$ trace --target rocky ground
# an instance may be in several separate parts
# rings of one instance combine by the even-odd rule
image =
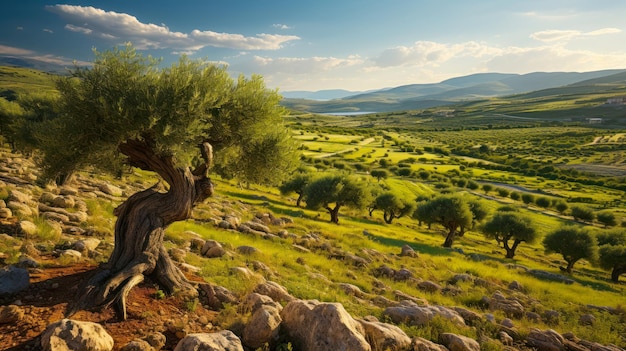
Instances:
[[[124,188],[84,175],[76,178],[68,187],[36,186],[38,171],[33,162],[4,150],[0,154],[0,189],[11,189],[0,203],[0,291],[0,350],[155,350],[254,350],[287,349],[287,345],[296,350],[405,350],[436,351],[523,350],[532,349],[552,351],[624,351],[615,345],[602,345],[577,338],[571,333],[561,334],[549,329],[520,332],[510,318],[496,321],[492,313],[481,314],[464,308],[431,305],[425,300],[394,290],[395,300],[364,292],[352,284],[339,284],[346,294],[383,309],[384,323],[372,316],[357,319],[349,314],[341,304],[296,299],[283,287],[244,267],[231,268],[244,279],[254,279],[259,283],[245,296],[236,296],[223,287],[207,283],[195,273],[196,268],[185,263],[185,249],[172,249],[170,254],[190,279],[198,284],[199,298],[196,302],[176,297],[162,297],[151,281],[145,281],[130,291],[127,320],[119,321],[110,308],[99,311],[81,311],[64,320],[64,310],[76,297],[77,285],[95,272],[97,261],[104,261],[111,247],[111,236],[96,225],[88,226],[84,224],[90,215],[87,204],[88,199],[103,199],[117,204],[129,193],[136,191],[132,184]],[[267,238],[291,238],[295,250],[309,251],[319,241],[318,249],[328,251],[328,257],[358,267],[372,263],[362,257],[343,252],[321,241],[313,235],[298,237],[284,230],[272,232],[268,226],[288,223],[290,218],[276,218],[267,212],[244,224],[237,218],[225,216],[209,221],[217,227]],[[557,311],[547,311],[543,316],[528,310],[535,302],[523,296],[520,285],[512,283],[483,298],[481,303],[488,311],[498,311],[514,319],[540,320],[559,317]],[[424,325],[438,316],[459,327],[492,328],[498,330],[497,338],[482,336],[477,340],[450,333],[442,333],[436,343],[420,338],[410,338],[396,324]],[[470,282],[475,285],[490,283],[468,274],[457,274],[444,286],[434,282],[415,279],[410,270],[380,264],[372,269],[374,276],[413,282],[422,290],[434,293],[454,293],[457,282]],[[207,258],[223,256],[227,252],[218,242],[197,237],[181,246]],[[246,324],[230,326],[231,332],[220,326],[218,313],[228,306],[235,306],[235,312],[248,315]],[[60,238],[56,244],[34,240],[44,229],[50,237]],[[418,257],[410,247],[404,247],[398,256]],[[580,322],[594,325],[592,314],[580,316]],[[248,254],[254,247],[237,247],[234,254]],[[261,271],[269,269],[259,262],[252,262],[253,269]],[[370,256],[385,256],[371,249]],[[389,289],[381,282],[380,291]],[[378,262],[391,262],[385,257]]]

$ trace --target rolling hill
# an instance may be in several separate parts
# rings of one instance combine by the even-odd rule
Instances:
[[[564,94],[571,89],[578,91],[587,88],[591,91],[608,90],[626,82],[626,70],[604,70],[589,72],[537,72],[521,75],[517,74],[483,73],[449,79],[435,84],[414,84],[349,96],[343,98],[326,101],[314,101],[303,98],[286,98],[282,104],[290,109],[320,113],[344,112],[348,113],[365,112],[385,112],[428,108],[438,106],[444,106],[466,101],[534,92],[550,89],[563,89]]]

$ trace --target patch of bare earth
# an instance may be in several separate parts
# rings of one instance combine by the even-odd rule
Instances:
[[[177,343],[186,333],[211,332],[216,313],[206,309],[199,303],[195,305],[191,312],[189,304],[174,296],[157,299],[155,295],[156,289],[151,282],[145,281],[129,292],[127,310],[128,316],[126,321],[118,321],[111,307],[98,311],[81,311],[70,317],[72,319],[100,323],[114,339],[114,351],[118,350],[129,342],[155,332],[160,332],[166,336],[167,344],[162,350],[173,350]],[[31,271],[29,288],[17,294],[0,297],[0,305],[18,304],[24,311],[24,317],[15,323],[7,324],[0,324],[0,351],[41,350],[39,338],[48,325],[63,318],[66,307],[75,297],[77,286],[92,275],[96,266],[82,264],[58,268],[44,268]]]

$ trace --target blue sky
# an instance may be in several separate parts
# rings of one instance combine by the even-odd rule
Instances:
[[[359,91],[417,83],[436,83],[448,78],[484,72],[517,73],[565,71],[581,72],[626,67],[626,1],[620,0],[338,0],[263,0],[227,1],[203,0],[152,1],[127,0],[75,1],[3,0],[0,16],[0,55],[32,58],[69,65],[75,60],[80,63],[93,60],[92,48],[103,51],[128,42],[147,54],[163,58],[165,65],[174,62],[183,52],[191,57],[227,64],[233,76],[257,73],[264,76],[267,86],[281,91],[339,89]]]

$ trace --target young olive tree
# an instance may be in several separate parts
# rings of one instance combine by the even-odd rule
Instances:
[[[339,223],[339,209],[345,206],[359,209],[363,209],[372,202],[372,191],[366,182],[360,181],[358,178],[345,175],[327,175],[316,179],[309,184],[305,190],[306,207],[312,209],[317,209],[322,208],[327,210],[330,216],[330,222],[337,224]]]
[[[213,162],[213,150],[218,154],[215,160],[224,172],[237,172],[246,178],[249,174],[248,167],[263,175],[253,181],[271,181],[289,169],[291,144],[284,136],[289,133],[282,127],[282,108],[278,105],[280,98],[277,92],[265,88],[260,76],[233,81],[224,67],[183,58],[168,68],[159,68],[158,61],[138,54],[131,45],[109,51],[97,53],[91,68],[75,68],[69,77],[58,79],[57,88],[60,94],[58,103],[59,117],[48,123],[48,133],[40,136],[39,146],[43,154],[42,164],[46,175],[53,178],[90,166],[96,169],[110,170],[110,160],[118,160],[130,166],[153,172],[166,183],[165,189],[155,186],[135,193],[114,210],[117,220],[115,224],[115,245],[110,257],[79,290],[76,301],[68,306],[67,314],[71,315],[78,310],[112,305],[120,318],[126,319],[126,298],[130,290],[147,276],[167,293],[179,292],[194,295],[198,292],[169,257],[163,243],[165,228],[172,223],[190,218],[193,208],[213,194],[213,184],[208,174]],[[268,153],[280,152],[249,164],[251,151],[258,156],[264,147]]]
[[[282,195],[288,195],[294,193],[298,195],[296,202],[296,206],[299,208],[304,197],[306,187],[310,184],[313,179],[313,173],[304,172],[295,174],[292,178],[287,180],[279,186],[279,190]]]
[[[545,236],[543,241],[543,245],[547,253],[559,253],[568,264],[563,270],[570,274],[575,263],[581,259],[585,259],[591,262],[595,262],[598,257],[598,250],[597,239],[588,229],[571,226],[565,226],[554,231]]]
[[[410,216],[416,208],[416,204],[414,200],[406,198],[406,197],[390,191],[379,194],[374,201],[374,208],[383,211],[383,219],[387,224],[391,224],[394,219],[406,216]]]
[[[446,247],[451,247],[461,228],[468,227],[472,222],[473,215],[467,201],[463,197],[456,195],[443,195],[435,198],[426,202],[419,204],[413,216],[422,222],[429,223],[437,223],[441,225],[448,231],[443,246]]]
[[[600,233],[597,237],[599,248],[599,263],[602,268],[609,270],[611,270],[611,280],[618,283],[620,275],[626,274],[626,231],[623,229],[617,229]]]
[[[497,242],[502,244],[506,251],[506,258],[514,258],[515,252],[519,244],[523,242],[531,243],[535,242],[538,236],[537,232],[530,219],[514,211],[499,211],[481,228],[486,237],[495,239]]]

